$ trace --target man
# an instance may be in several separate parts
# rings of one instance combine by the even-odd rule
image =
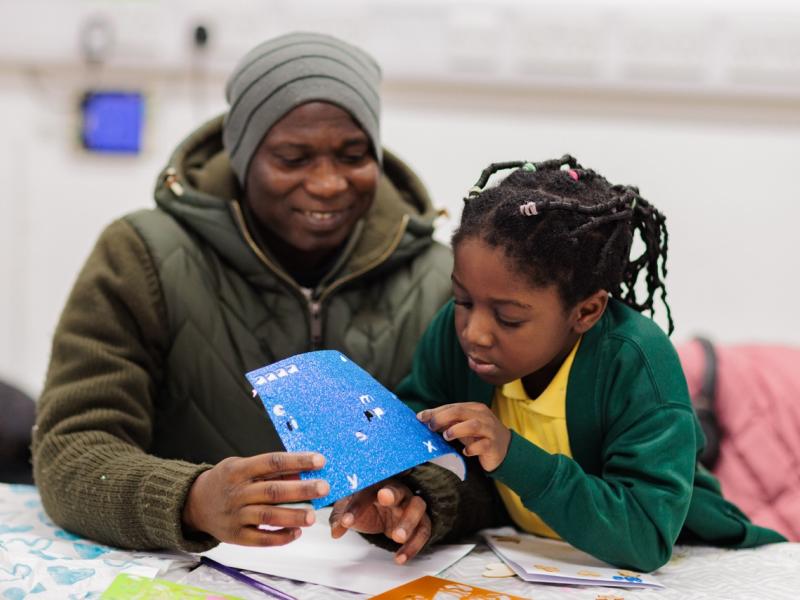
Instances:
[[[414,347],[429,320],[450,295],[451,252],[431,239],[435,212],[421,183],[406,165],[380,147],[379,67],[366,52],[330,36],[303,33],[281,36],[257,46],[240,61],[227,84],[228,113],[200,127],[178,146],[158,181],[155,193],[157,207],[125,216],[105,229],[79,276],[55,332],[51,362],[34,433],[34,470],[45,508],[55,523],[89,538],[127,548],[174,548],[200,552],[219,542],[272,546],[294,540],[315,518],[309,510],[274,506],[326,496],[329,486],[322,480],[299,480],[298,473],[322,468],[324,456],[287,453],[242,374],[257,367],[303,351],[325,348],[339,349],[391,388],[409,371]],[[419,507],[409,493],[390,502],[389,521]]]

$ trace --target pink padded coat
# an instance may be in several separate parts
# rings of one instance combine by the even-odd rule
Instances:
[[[715,408],[721,431],[720,454],[713,471],[720,481],[725,496],[739,507],[757,524],[775,529],[792,541],[800,541],[800,348],[747,345],[715,346],[718,362],[717,380],[715,391]],[[693,341],[677,347],[691,394],[694,398],[701,386],[705,359],[700,345]]]

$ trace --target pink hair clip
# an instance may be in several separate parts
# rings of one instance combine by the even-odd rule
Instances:
[[[538,214],[538,210],[534,201],[530,201],[526,203],[519,206],[520,213],[525,216],[533,216]]]

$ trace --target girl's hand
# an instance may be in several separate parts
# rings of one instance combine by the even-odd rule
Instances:
[[[402,546],[395,552],[395,563],[402,564],[414,557],[424,546],[431,534],[431,521],[426,512],[426,502],[415,494],[405,485],[397,480],[389,479],[336,502],[330,516],[331,534],[336,540],[350,529],[369,534],[382,533]]]
[[[443,438],[448,441],[458,438],[464,445],[463,455],[468,456],[477,456],[483,469],[488,472],[495,470],[505,459],[511,439],[511,432],[494,414],[489,407],[481,403],[470,402],[443,405],[439,407],[422,411],[416,417],[434,431],[443,431]]]
[[[311,509],[274,506],[282,503],[306,502],[329,494],[329,484],[323,480],[301,480],[298,473],[322,469],[325,463],[323,455],[312,453],[273,452],[245,458],[233,457],[224,460],[198,476],[189,490],[182,514],[182,520],[186,530],[205,532],[220,541],[241,545],[262,546],[284,545],[299,537],[302,527],[307,527],[314,523],[314,513]],[[260,526],[270,526],[266,530]]]

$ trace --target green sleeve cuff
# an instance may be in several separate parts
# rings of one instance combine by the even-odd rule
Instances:
[[[506,457],[499,467],[487,474],[491,477],[507,486],[521,497],[523,504],[527,504],[528,500],[538,498],[550,484],[558,464],[556,455],[552,455],[526,439],[511,429],[511,439]]]
[[[206,533],[189,533],[184,530],[182,523],[182,514],[187,495],[195,479],[212,465],[200,465],[174,460],[160,460],[155,462],[154,468],[142,483],[140,508],[142,521],[147,537],[157,546],[191,552],[201,552],[211,549],[220,542]]]

